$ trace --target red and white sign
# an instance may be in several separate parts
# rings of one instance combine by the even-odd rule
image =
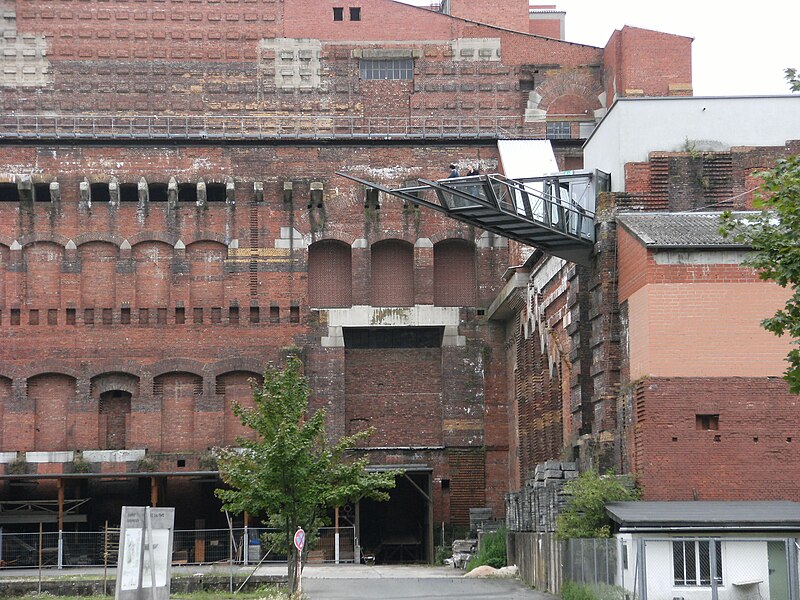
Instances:
[[[301,528],[296,531],[294,535],[294,543],[297,549],[301,551],[303,550],[305,543],[305,531]]]

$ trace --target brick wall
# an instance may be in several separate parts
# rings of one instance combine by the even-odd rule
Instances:
[[[799,418],[797,397],[788,393],[786,383],[778,378],[724,377],[712,378],[670,378],[650,377],[638,383],[640,398],[637,410],[637,434],[641,440],[637,448],[635,470],[646,500],[800,500],[800,485],[797,474],[800,464],[794,445],[798,443],[796,424]],[[718,415],[718,429],[698,429],[698,415]]]

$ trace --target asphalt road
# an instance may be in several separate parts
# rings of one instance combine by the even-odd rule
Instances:
[[[305,571],[302,584],[303,592],[312,600],[410,600],[415,599],[490,600],[554,600],[553,596],[529,589],[516,579],[474,579],[461,577],[463,572],[448,568],[416,567],[412,566],[372,567],[357,566],[341,567],[319,567]]]

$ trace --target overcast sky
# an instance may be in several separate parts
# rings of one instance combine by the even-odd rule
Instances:
[[[710,0],[671,0],[667,2],[652,2],[645,0],[550,0],[558,9],[566,12],[566,40],[603,47],[614,30],[626,25],[642,27],[692,37],[694,95],[754,95],[791,93],[784,79],[783,69],[788,67],[800,68],[800,0],[762,0],[751,3]],[[412,4],[430,4],[422,0],[399,0]],[[548,4],[547,0],[531,1],[537,4]]]

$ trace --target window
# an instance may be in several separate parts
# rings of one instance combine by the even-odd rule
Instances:
[[[84,310],[84,324],[89,325],[93,325],[94,323],[94,309],[92,308],[88,308]]]
[[[566,121],[554,121],[547,123],[546,135],[547,139],[571,139],[571,123]]]
[[[193,310],[193,320],[194,324],[202,324],[203,322],[203,308],[199,307],[195,307]]]
[[[140,308],[139,311],[139,324],[148,324],[149,320],[149,309],[147,308]]]
[[[122,307],[120,314],[120,322],[123,324],[130,324],[131,318],[131,311],[130,307]]]
[[[36,309],[31,309],[29,312],[29,324],[32,325],[39,325],[39,311]]]
[[[673,559],[674,581],[675,586],[711,586],[711,573],[710,540],[690,540],[686,541],[673,541]],[[716,557],[715,562],[715,572],[718,584],[722,586],[722,559],[721,542],[717,539],[714,543]]]
[[[359,7],[350,7],[349,9],[350,21],[360,21],[361,19],[361,8]]]
[[[229,308],[229,324],[239,324],[239,307],[236,305],[231,305]]]
[[[249,319],[250,323],[260,323],[260,312],[258,306],[250,306]]]
[[[270,323],[280,323],[280,310],[279,306],[275,305],[270,305]]]
[[[175,307],[175,324],[185,324],[185,307]]]
[[[20,325],[20,317],[21,311],[17,308],[12,308],[10,312],[10,325]]]
[[[360,78],[363,80],[413,80],[413,60],[409,58],[407,59],[392,59],[388,60],[372,59],[360,59]]]
[[[343,16],[344,8],[342,7],[333,7],[333,20],[336,21],[343,21]]]
[[[719,414],[696,414],[696,430],[701,431],[714,431],[719,430]]]
[[[76,325],[76,308],[66,308],[66,325]]]
[[[216,324],[221,323],[222,317],[222,311],[221,307],[211,307],[211,323]]]
[[[300,323],[300,307],[296,305],[290,307],[290,323]]]

